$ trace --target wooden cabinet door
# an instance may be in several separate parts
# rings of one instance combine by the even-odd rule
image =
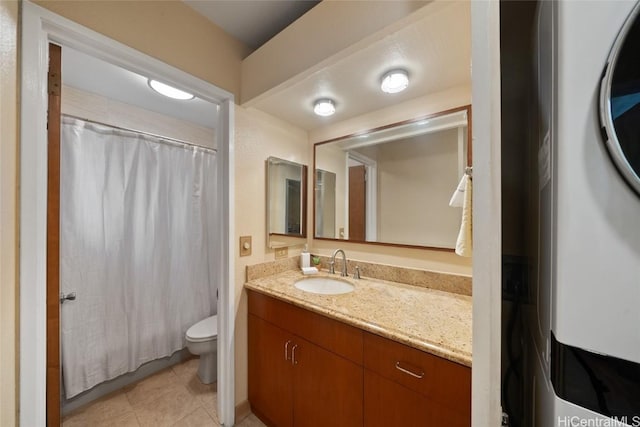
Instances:
[[[296,427],[357,427],[363,425],[363,368],[350,361],[313,344],[303,339],[296,337],[295,358],[293,368],[293,376],[294,382],[293,393],[294,421]]]
[[[462,412],[445,407],[417,392],[395,382],[389,380],[365,368],[364,373],[364,427],[371,427],[410,426],[415,427],[434,427],[438,426],[457,427],[471,427],[470,418]]]
[[[248,384],[249,400],[253,412],[270,425],[280,427],[293,427],[292,380],[292,366],[285,353],[285,345],[292,342],[292,336],[283,330],[249,313],[248,336]],[[290,356],[291,344],[289,344],[288,353]]]

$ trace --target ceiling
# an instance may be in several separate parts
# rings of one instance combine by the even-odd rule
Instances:
[[[443,1],[428,4],[418,11],[422,17],[344,58],[332,62],[305,78],[256,101],[252,106],[307,130],[348,119],[418,97],[445,90],[452,87],[471,84],[471,45],[470,2],[453,2]],[[398,94],[385,94],[380,89],[380,81],[383,74],[393,68],[404,68],[409,72],[410,82],[408,89]],[[336,105],[336,113],[329,117],[316,116],[313,112],[313,102],[320,98],[332,98]]]
[[[148,86],[146,77],[140,75],[65,46],[62,55],[62,79],[64,84],[89,92],[104,96],[125,103],[198,124],[204,127],[215,128],[218,113],[218,106],[207,101],[197,98],[185,101],[171,99],[157,93]]]
[[[254,51],[317,4],[319,0],[182,0],[188,5],[233,36],[243,42]]]

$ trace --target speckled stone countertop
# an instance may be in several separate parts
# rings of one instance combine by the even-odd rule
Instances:
[[[393,340],[463,365],[470,367],[472,362],[472,297],[427,288],[368,278],[357,280],[323,272],[310,276],[305,276],[298,270],[290,270],[277,274],[248,281],[244,286],[248,289],[259,292]],[[324,277],[346,280],[355,286],[354,292],[338,295],[322,295],[303,291],[296,288],[293,283],[307,277]]]

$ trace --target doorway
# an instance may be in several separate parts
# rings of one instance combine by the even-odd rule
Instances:
[[[21,153],[20,272],[20,367],[20,425],[45,425],[47,416],[46,345],[48,311],[46,298],[47,272],[47,209],[50,204],[47,200],[48,147],[46,133],[48,44],[52,42],[75,49],[144,76],[150,76],[189,91],[199,97],[219,105],[220,118],[215,137],[220,143],[217,187],[223,207],[215,225],[223,241],[219,257],[220,269],[217,280],[224,285],[219,288],[218,337],[218,412],[223,425],[232,425],[234,420],[234,354],[233,350],[234,296],[234,282],[229,237],[233,232],[233,223],[230,216],[231,200],[230,178],[233,174],[231,157],[232,145],[233,95],[210,84],[94,32],[30,3],[24,2],[22,19],[23,39],[22,49],[23,61],[21,132]]]
[[[349,240],[375,242],[377,238],[377,197],[377,161],[355,150],[348,150],[346,154],[346,175],[347,179],[345,197],[345,214],[348,219],[346,235]]]

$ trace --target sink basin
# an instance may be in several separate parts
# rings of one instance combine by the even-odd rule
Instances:
[[[299,289],[308,292],[319,294],[333,295],[349,293],[353,291],[354,287],[352,284],[345,281],[324,277],[315,277],[313,278],[309,278],[303,279],[295,283],[294,286]]]

